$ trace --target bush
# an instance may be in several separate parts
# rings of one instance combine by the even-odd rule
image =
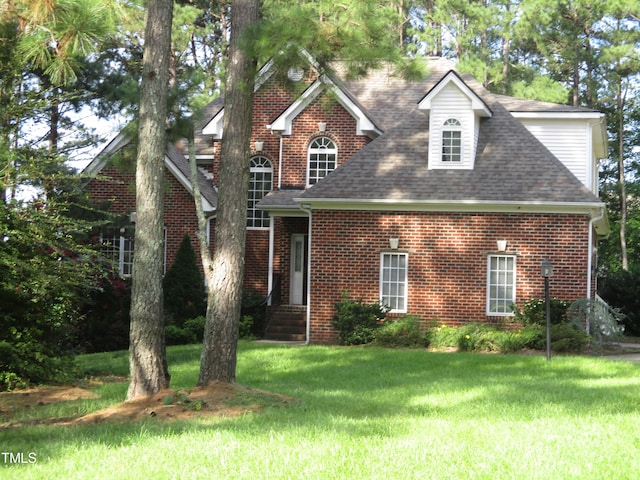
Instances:
[[[478,323],[473,323],[459,327],[438,326],[429,330],[426,335],[431,345],[436,348],[456,348],[460,351],[474,351],[508,353],[516,352],[526,348],[532,348],[537,349],[544,348],[545,342],[545,332],[543,327],[536,325],[528,326],[520,330],[512,331],[502,330],[491,325]]]
[[[199,269],[196,259],[196,254],[189,235],[185,233],[176,254],[174,263],[167,271],[163,279],[164,303],[166,318],[166,323],[182,327],[187,319],[195,318],[206,313],[206,296],[203,277]]]
[[[183,328],[192,334],[197,342],[202,342],[204,335],[204,327],[207,319],[203,316],[198,316],[198,317],[191,319],[185,321]]]
[[[165,337],[166,345],[181,345],[192,344],[197,342],[196,337],[191,331],[185,328],[180,327],[176,325],[166,325],[165,328]]]
[[[583,298],[576,301],[570,306],[567,315],[571,324],[591,337],[595,346],[600,347],[617,340],[621,339],[624,331],[624,326],[622,322],[625,316],[621,314],[619,310],[608,306],[607,304],[597,299],[593,300],[587,298]],[[589,332],[586,331],[586,325],[588,319],[589,325]]]
[[[620,272],[610,273],[600,282],[599,289],[600,296],[610,305],[618,310],[626,316],[621,321],[625,328],[625,332],[630,335],[640,336],[640,272],[618,271]]]
[[[525,326],[534,324],[546,326],[546,307],[544,299],[533,299],[525,303],[520,307],[514,305],[515,320]],[[566,314],[569,306],[569,302],[552,298],[550,301],[550,322],[552,325],[562,323],[566,321]]]
[[[79,325],[77,335],[77,346],[80,351],[88,353],[123,350],[128,348],[129,344],[131,285],[131,280],[112,276],[100,280],[99,288],[92,293],[89,303],[85,308],[82,315],[83,319]]]
[[[362,300],[356,301],[349,299],[347,295],[343,295],[343,300],[335,304],[335,312],[333,318],[333,326],[338,332],[339,340],[342,345],[354,345],[370,343],[375,339],[376,330],[381,326],[381,322],[386,316],[387,308],[378,302],[371,304],[364,304]]]
[[[381,346],[388,347],[416,347],[425,346],[425,338],[422,333],[420,326],[420,319],[415,316],[408,315],[395,320],[387,321],[379,328],[375,332],[375,338],[374,343]]]
[[[581,353],[589,342],[589,338],[585,333],[568,323],[564,323],[560,324],[552,325],[550,333],[551,337],[551,348],[554,352],[563,353]]]
[[[252,334],[253,329],[254,321],[253,317],[249,315],[243,315],[240,321],[239,328],[239,338],[248,339],[253,337],[253,332]]]
[[[244,322],[249,326],[249,320],[243,320],[247,317],[251,317],[249,332],[244,332],[242,328],[241,329],[240,334],[242,338],[257,337],[262,336],[265,328],[266,300],[264,296],[257,292],[252,290],[243,291],[241,311],[241,323]]]

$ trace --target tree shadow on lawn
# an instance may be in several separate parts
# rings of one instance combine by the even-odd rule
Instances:
[[[387,350],[375,348],[300,347],[260,346],[248,344],[241,348],[238,370],[239,382],[253,386],[230,403],[237,408],[238,416],[234,417],[224,412],[208,417],[196,414],[170,423],[149,415],[132,423],[83,424],[72,427],[37,426],[0,430],[0,443],[16,451],[38,450],[39,460],[61,455],[70,448],[96,443],[117,447],[137,444],[143,430],[146,436],[170,436],[202,430],[249,432],[328,429],[351,436],[383,437],[401,434],[412,426],[412,420],[428,418],[458,421],[523,421],[552,418],[556,416],[586,417],[595,415],[640,413],[637,399],[640,392],[640,365],[579,357],[556,357],[548,364],[543,356],[469,354],[465,353],[436,353],[423,350]],[[262,393],[256,388],[278,393],[277,397],[288,401],[266,401],[255,398]],[[176,367],[185,369],[185,380],[198,368],[187,358]]]

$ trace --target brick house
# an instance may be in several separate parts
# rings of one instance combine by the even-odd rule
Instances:
[[[451,324],[506,321],[512,314],[511,305],[543,297],[540,263],[547,258],[554,266],[551,295],[568,300],[594,296],[598,238],[609,233],[604,204],[598,198],[598,160],[607,154],[604,116],[597,111],[491,94],[470,76],[459,74],[447,60],[430,58],[428,78],[418,81],[403,80],[382,69],[357,80],[343,80],[310,67],[290,70],[281,76],[267,63],[256,81],[248,206],[245,288],[257,291],[269,301],[269,325],[265,334],[273,338],[302,339],[312,343],[331,342],[337,337],[331,326],[334,304],[345,293],[368,302],[379,300],[391,308],[391,315],[414,314],[427,321],[435,319]],[[170,146],[167,153],[166,258],[170,265],[184,231],[195,237],[195,218],[187,162],[179,147]],[[224,111],[220,98],[208,105],[206,119],[196,140],[204,209],[211,215],[210,228],[215,228],[216,185]],[[119,136],[86,169],[98,176],[88,184],[94,199],[112,200],[112,209],[123,213],[135,211],[130,185],[133,175],[108,160],[127,143]]]

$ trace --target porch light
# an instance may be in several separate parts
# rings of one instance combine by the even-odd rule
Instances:
[[[399,239],[397,238],[390,238],[389,240],[390,248],[394,250],[397,250],[399,246]]]
[[[264,142],[262,141],[255,141],[254,144],[255,151],[260,152],[264,151],[263,150]]]
[[[321,132],[325,132],[326,130],[327,124],[324,122],[319,122],[318,125],[318,130]]]
[[[545,258],[541,265],[541,276],[544,277],[545,287],[545,298],[546,320],[546,357],[548,362],[551,358],[551,346],[550,323],[550,301],[549,282],[549,278],[553,276],[553,267],[549,260]]]

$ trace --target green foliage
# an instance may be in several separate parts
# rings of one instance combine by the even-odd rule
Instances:
[[[640,336],[640,270],[634,271],[626,271],[622,270],[617,272],[612,272],[606,275],[604,279],[600,282],[600,294],[607,303],[625,315],[620,321],[624,325],[626,333],[631,335]]]
[[[425,346],[425,338],[420,323],[420,319],[416,316],[409,315],[393,320],[386,320],[381,327],[376,330],[374,344],[385,347],[408,347],[412,348]]]
[[[376,332],[381,325],[381,321],[386,318],[387,308],[378,302],[371,304],[365,304],[362,300],[356,301],[351,300],[347,294],[343,294],[343,301],[335,303],[335,310],[333,318],[333,326],[338,332],[339,342],[344,345],[356,345],[370,343],[375,339]]]
[[[78,349],[83,352],[89,353],[122,350],[128,348],[129,340],[131,289],[131,280],[121,278],[117,276],[110,276],[99,280],[98,287],[91,293],[89,302],[82,310],[82,319],[79,323],[76,344]]]
[[[540,325],[530,325],[519,330],[503,330],[492,325],[477,323],[473,323],[457,327],[450,327],[445,325],[433,327],[426,333],[431,346],[437,349],[454,348],[460,351],[475,352],[488,352],[511,353],[526,349],[543,349],[545,344],[545,331]]]
[[[567,314],[569,321],[573,326],[589,335],[596,346],[601,347],[614,341],[621,339],[624,331],[624,325],[621,323],[624,317],[618,309],[611,308],[605,303],[597,299],[593,300],[584,298],[575,301],[569,308]],[[587,322],[589,325],[589,332],[586,331]]]
[[[588,344],[589,342],[589,336],[585,333],[571,324],[567,323],[558,324],[552,325],[550,333],[551,337],[551,347],[554,352],[563,353],[581,353]]]
[[[204,315],[206,310],[206,296],[203,276],[199,269],[194,248],[189,235],[185,233],[177,252],[174,263],[166,273],[163,282],[165,315],[167,324],[181,327],[187,319],[194,318]]]
[[[96,254],[90,245],[85,244],[92,223],[71,217],[71,193],[58,188],[53,178],[43,176],[52,195],[47,202],[37,200],[29,203],[6,202],[0,201],[0,304],[0,343],[2,350],[0,357],[0,372],[6,388],[17,382],[39,383],[64,378],[70,371],[80,310],[101,274],[95,263]]]
[[[265,327],[265,320],[266,312],[265,308],[266,302],[265,297],[258,292],[248,289],[243,292],[242,298],[240,334],[241,338],[258,337],[262,335]],[[250,317],[250,321],[245,317]]]
[[[533,299],[525,303],[520,307],[514,305],[515,320],[524,325],[530,325],[534,324],[541,325],[546,325],[546,307],[544,299]],[[550,320],[551,324],[559,324],[566,321],[566,313],[569,306],[569,302],[553,298],[550,298]]]

